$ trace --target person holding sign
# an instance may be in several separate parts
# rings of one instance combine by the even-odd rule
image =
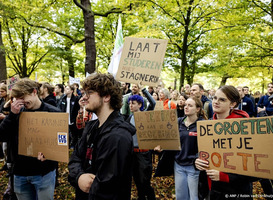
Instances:
[[[76,199],[80,200],[91,199],[98,199],[111,200],[116,199],[129,200],[131,196],[132,164],[133,142],[132,135],[135,134],[135,128],[125,121],[123,117],[119,112],[122,105],[122,92],[119,84],[112,75],[96,73],[93,73],[82,82],[82,86],[85,91],[83,98],[86,102],[85,107],[88,112],[93,112],[97,115],[98,119],[86,123],[82,137],[77,144],[68,165],[69,173],[69,181],[76,189]]]
[[[198,153],[197,136],[197,121],[200,120],[207,119],[205,114],[201,100],[195,97],[190,97],[186,100],[184,108],[185,117],[178,118],[178,122],[180,138],[181,150],[175,156],[174,170],[175,174],[175,183],[176,199],[179,200],[189,199],[194,200],[198,200],[198,189],[199,171],[194,168],[194,162],[197,157]]]
[[[20,112],[24,111],[27,112],[33,112],[37,111],[42,112],[60,112],[60,110],[53,106],[43,102],[39,98],[39,85],[35,82],[26,78],[16,82],[12,89],[11,94],[13,101],[11,104],[11,111],[9,114],[0,125],[0,141],[10,142],[10,145],[13,165],[14,183],[14,191],[18,199],[19,200],[32,200],[53,199],[54,195],[55,181],[57,162],[44,159],[47,157],[40,152],[37,158],[22,155],[18,155],[18,134]]]
[[[195,167],[201,171],[200,176],[200,188],[199,193],[202,197],[203,200],[208,197],[212,200],[217,199],[226,199],[226,197],[236,197],[233,199],[242,199],[241,195],[247,195],[246,199],[254,199],[251,197],[252,191],[252,181],[256,181],[256,178],[240,175],[229,173],[220,172],[219,170],[209,169],[210,165],[208,161],[204,158],[199,158],[195,160]],[[249,118],[249,115],[244,111],[235,108],[239,105],[241,99],[238,90],[233,86],[228,85],[224,85],[217,90],[213,99],[212,103],[214,115],[213,116],[213,120],[221,119],[238,118]],[[206,176],[203,172],[206,172]]]
[[[140,200],[144,200],[146,199],[151,200],[155,200],[155,195],[154,190],[150,184],[150,182],[152,174],[152,152],[147,149],[139,149],[137,137],[137,134],[134,134],[133,137],[134,150],[133,157],[133,176],[138,192],[138,199]],[[128,98],[130,110],[133,113],[141,111],[144,111],[144,104],[144,100],[142,96],[137,95],[133,95]],[[142,88],[142,92],[148,100],[149,104],[148,108],[145,111],[154,110],[155,105],[156,103],[152,96],[151,95],[146,89],[147,88]],[[126,121],[131,123],[134,127],[135,125],[135,121],[134,116],[135,115],[131,114]]]

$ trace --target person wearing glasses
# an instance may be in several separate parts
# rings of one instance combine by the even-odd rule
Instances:
[[[119,199],[126,200],[131,198],[132,165],[133,143],[132,135],[134,135],[136,130],[133,126],[126,122],[120,112],[122,105],[122,92],[119,84],[112,75],[108,74],[93,73],[82,82],[82,86],[85,92],[83,98],[86,102],[85,109],[96,114],[98,119],[86,123],[81,140],[77,144],[68,165],[69,173],[69,180],[72,186],[76,187],[76,199],[80,200],[91,199],[101,199],[108,200]]]
[[[219,199],[225,199],[227,195],[232,195],[237,196],[233,199],[241,199],[241,194],[249,196],[244,199],[252,199],[252,182],[259,180],[255,178],[247,176],[221,172],[217,170],[211,169],[209,171],[209,165],[208,161],[197,158],[195,161],[195,165],[197,169],[201,171],[199,178],[200,183],[199,192],[199,197],[202,196],[198,199],[212,199],[210,200]],[[228,85],[224,85],[217,90],[213,99],[212,103],[214,115],[213,116],[213,120],[221,119],[240,118],[249,118],[249,115],[244,111],[237,109],[241,99],[240,95],[238,91],[234,86]]]

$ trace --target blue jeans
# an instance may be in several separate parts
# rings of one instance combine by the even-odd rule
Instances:
[[[179,200],[189,200],[187,199],[194,200],[198,200],[198,191],[199,171],[195,169],[193,165],[186,166],[182,166],[175,162],[174,166],[175,176],[175,185],[176,199]]]
[[[54,170],[50,172],[43,176],[39,175],[35,176],[20,176],[14,175],[14,192],[15,192],[18,199],[19,200],[53,200],[54,195],[55,183],[56,170]]]

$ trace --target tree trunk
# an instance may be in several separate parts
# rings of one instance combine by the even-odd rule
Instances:
[[[192,12],[192,8],[191,5],[193,4],[194,0],[190,0],[189,5],[189,7],[187,11],[187,14],[184,27],[185,27],[185,30],[183,38],[182,52],[182,56],[180,79],[180,90],[183,85],[184,85],[185,75],[185,70],[187,66],[187,57],[188,45],[189,27],[191,19],[190,17]]]
[[[28,76],[27,63],[27,52],[28,46],[25,35],[25,29],[23,25],[22,30],[22,35],[21,33],[22,38],[21,40],[22,50],[22,63],[23,68],[21,72],[21,76],[22,78],[24,77],[28,77],[29,75]]]
[[[5,54],[5,50],[2,38],[2,30],[1,21],[0,23],[0,80],[6,80],[7,78],[6,62]]]
[[[86,53],[85,68],[85,72],[92,73],[95,71],[96,55],[95,36],[95,29],[94,24],[95,22],[94,15],[92,12],[88,12],[84,10],[83,11],[84,20],[85,36],[85,47]],[[89,0],[81,0],[81,4],[86,8],[91,11],[91,4]]]
[[[223,75],[221,82],[219,87],[220,87],[226,84],[227,79],[230,78],[231,78],[231,77],[227,75]]]
[[[74,62],[74,61],[71,49],[72,45],[72,44],[70,41],[66,43],[65,46],[65,54],[63,58],[63,59],[67,61],[69,70],[69,76],[73,77],[73,78],[75,77]]]

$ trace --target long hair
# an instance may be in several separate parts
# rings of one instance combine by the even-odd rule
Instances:
[[[239,93],[237,89],[233,86],[231,85],[223,85],[225,86],[221,86],[218,90],[221,90],[227,97],[229,101],[230,99],[231,103],[234,103],[235,101],[236,105],[234,107],[236,108],[241,102],[241,98]]]
[[[196,108],[200,108],[199,112],[197,114],[198,117],[201,117],[206,120],[207,119],[208,119],[203,108],[203,104],[201,100],[199,98],[195,97],[190,97],[186,100],[191,99],[195,102]]]

